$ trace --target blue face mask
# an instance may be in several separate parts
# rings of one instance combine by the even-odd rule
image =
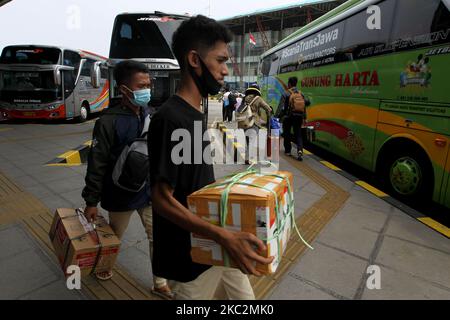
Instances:
[[[144,89],[140,90],[132,91],[133,93],[134,98],[129,100],[132,102],[131,103],[139,107],[147,107],[151,99],[151,90],[149,89]]]

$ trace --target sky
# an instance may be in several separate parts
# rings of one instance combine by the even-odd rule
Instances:
[[[109,45],[114,19],[117,14],[125,12],[148,12],[159,11],[182,14],[187,13],[192,15],[201,14],[217,19],[221,19],[265,9],[286,5],[294,5],[309,1],[277,0],[225,0],[157,0],[22,0],[13,0],[0,8],[0,50],[7,45],[22,44],[58,45],[76,49],[84,49],[108,57]]]

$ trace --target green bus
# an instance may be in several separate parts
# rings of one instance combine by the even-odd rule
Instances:
[[[447,78],[450,74],[450,0],[350,0],[292,34],[261,56],[258,81],[261,87],[263,96],[272,106],[276,107],[282,94],[286,91],[288,77],[298,76],[300,89],[312,102],[306,111],[307,117],[306,125],[308,141],[375,173],[387,188],[390,194],[405,199],[429,199],[450,208],[450,86]]]

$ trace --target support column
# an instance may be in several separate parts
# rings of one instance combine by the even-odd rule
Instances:
[[[246,19],[244,16],[243,21],[243,33],[241,39],[240,61],[240,87],[243,88],[244,86],[244,73],[245,75],[244,68],[245,46],[245,41],[246,23]]]

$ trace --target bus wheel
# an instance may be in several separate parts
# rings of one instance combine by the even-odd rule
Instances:
[[[416,202],[420,200],[430,201],[433,189],[433,173],[428,159],[422,150],[391,150],[391,152],[385,160],[386,160],[381,177],[386,188],[393,196],[404,200]]]
[[[84,122],[88,119],[89,113],[89,106],[85,104],[83,104],[80,109],[80,113],[79,120],[80,123]]]

